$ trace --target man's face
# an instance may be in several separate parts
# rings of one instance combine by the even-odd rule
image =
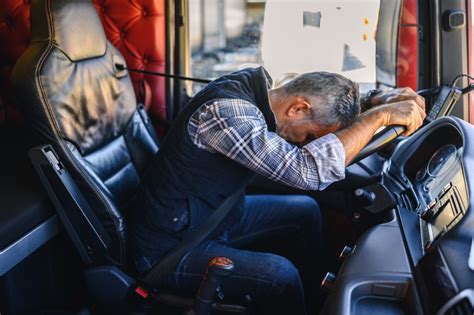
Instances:
[[[303,146],[312,141],[325,135],[337,131],[342,127],[339,124],[325,125],[318,124],[312,117],[311,110],[311,106],[318,106],[318,100],[313,100],[313,104],[310,104],[309,101],[304,98],[298,97],[291,97],[285,100],[286,104],[282,106],[285,109],[276,113],[277,127],[277,134],[289,142],[299,146]]]
[[[336,124],[327,126],[318,126],[315,122],[308,119],[300,120],[293,120],[289,119],[285,124],[277,126],[277,133],[283,138],[287,141],[300,147],[301,147],[316,139],[328,134],[336,131],[340,129],[340,126]]]

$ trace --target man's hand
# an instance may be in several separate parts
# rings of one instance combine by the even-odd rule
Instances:
[[[345,128],[340,130],[335,133],[343,145],[346,152],[346,165],[348,165],[360,151],[372,138],[377,129],[383,126],[394,125],[405,125],[407,129],[404,135],[408,136],[421,126],[426,115],[424,111],[424,100],[419,104],[414,100],[408,100],[376,107],[358,116],[353,124]]]
[[[397,103],[397,102],[413,100],[424,110],[424,97],[420,96],[409,87],[403,88],[398,88],[388,91],[379,93],[371,98],[370,101],[369,107],[373,107],[378,106],[384,104]]]
[[[424,110],[425,107],[424,100],[420,103],[418,103],[413,100],[402,101],[400,102],[389,104],[379,106],[368,111],[367,114],[370,114],[372,112],[379,112],[384,117],[382,125],[384,126],[395,125],[401,125],[406,126],[406,130],[403,136],[408,136],[418,129],[423,123],[426,114]]]

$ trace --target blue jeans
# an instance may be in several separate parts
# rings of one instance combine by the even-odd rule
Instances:
[[[321,251],[321,219],[318,205],[312,198],[305,196],[258,195],[246,197],[245,204],[240,220],[218,237],[204,242],[194,249],[182,259],[175,272],[168,277],[167,285],[172,288],[196,292],[205,271],[208,261],[214,256],[223,256],[231,259],[235,264],[234,272],[222,281],[221,288],[224,295],[239,297],[250,295],[257,306],[260,314],[306,314],[306,309],[303,285],[308,289],[312,284],[319,283],[319,279],[315,279],[321,270],[317,267],[322,262]],[[277,244],[276,240],[284,240]],[[266,251],[265,246],[270,247]]]

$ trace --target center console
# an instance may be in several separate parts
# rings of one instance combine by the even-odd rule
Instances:
[[[421,309],[417,302],[418,297],[414,287],[410,264],[405,248],[401,231],[395,216],[395,210],[391,210],[393,217],[392,221],[376,226],[365,233],[359,240],[350,254],[346,255],[344,262],[337,276],[336,282],[326,303],[323,313],[330,314],[421,314]]]

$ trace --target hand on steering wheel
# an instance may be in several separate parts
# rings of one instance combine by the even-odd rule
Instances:
[[[385,119],[384,125],[387,126],[384,130],[375,135],[372,139],[359,153],[352,161],[351,164],[357,162],[371,154],[381,149],[401,135],[409,136],[422,125],[426,115],[424,98],[416,94],[410,89],[398,89],[377,95],[378,100],[385,99],[389,104],[381,105],[371,109],[368,114],[380,112],[384,115]]]
[[[411,134],[421,126],[426,116],[424,102],[418,102],[412,99],[404,101],[382,105],[372,109],[371,111],[380,111],[384,113],[386,118],[384,125],[389,126],[398,125],[405,126],[404,136],[408,136]]]

